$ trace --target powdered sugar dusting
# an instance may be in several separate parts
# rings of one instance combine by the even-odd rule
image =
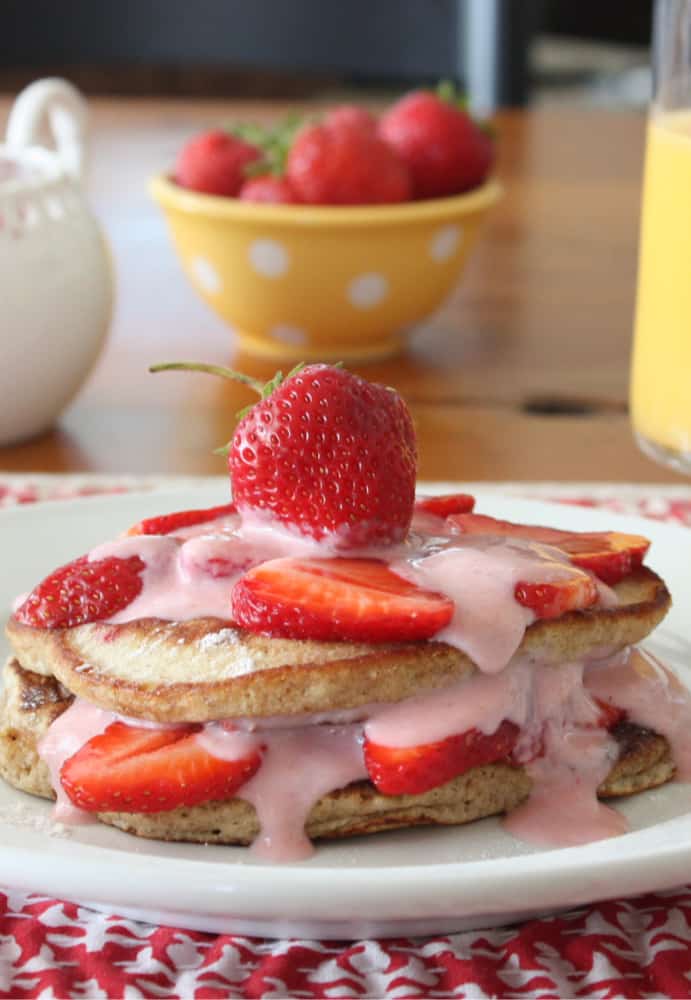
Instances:
[[[255,659],[249,651],[245,649],[239,652],[239,655],[234,656],[233,661],[233,676],[240,676],[251,673],[257,670],[257,663]]]
[[[240,634],[236,629],[230,628],[224,628],[218,631],[208,633],[199,640],[199,648],[203,651],[226,644],[237,644],[240,640]]]

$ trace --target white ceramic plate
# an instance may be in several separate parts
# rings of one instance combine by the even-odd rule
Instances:
[[[304,863],[275,866],[255,859],[242,848],[161,843],[138,839],[99,824],[63,830],[52,827],[49,804],[0,784],[0,884],[82,903],[140,919],[217,932],[331,938],[439,933],[490,926],[600,899],[674,887],[691,879],[691,785],[674,784],[629,800],[621,807],[631,822],[631,834],[578,848],[544,851],[530,849],[505,834],[497,820],[485,820],[466,827],[403,831],[319,846],[314,857]],[[222,487],[200,489],[39,504],[0,512],[0,608],[9,609],[12,599],[57,566],[147,515],[226,502]],[[648,535],[653,541],[650,564],[665,578],[675,598],[675,607],[647,646],[667,660],[691,686],[691,579],[691,533],[683,528],[575,507],[497,497],[496,492],[478,493],[478,509],[499,517],[578,530],[616,529]]]

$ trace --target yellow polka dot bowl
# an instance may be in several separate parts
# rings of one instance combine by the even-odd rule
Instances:
[[[164,212],[185,273],[200,296],[233,328],[243,350],[266,357],[301,360],[374,360],[400,352],[407,331],[439,306],[458,280],[486,214],[502,192],[494,179],[469,193],[454,197],[392,205],[346,206],[267,205],[191,192],[161,174],[151,181],[151,193]]]

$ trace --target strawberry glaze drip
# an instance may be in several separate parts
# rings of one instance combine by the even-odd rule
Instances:
[[[222,759],[234,759],[242,754],[239,750],[251,741],[254,746],[264,745],[261,769],[238,791],[238,796],[251,803],[255,808],[262,831],[252,845],[253,852],[259,857],[278,862],[304,859],[313,853],[312,845],[305,833],[305,821],[313,805],[325,794],[368,776],[361,748],[362,725],[354,724],[341,726],[323,725],[309,725],[291,728],[277,728],[251,735],[241,731],[229,731],[222,726],[211,724],[196,738],[209,752]]]
[[[39,755],[47,764],[50,774],[52,786],[56,794],[56,803],[53,810],[54,821],[74,825],[91,821],[92,817],[87,813],[73,805],[62,786],[60,779],[60,773],[63,763],[91,739],[105,730],[116,717],[112,712],[101,709],[80,699],[75,699],[68,709],[59,716],[50,726],[38,746]]]

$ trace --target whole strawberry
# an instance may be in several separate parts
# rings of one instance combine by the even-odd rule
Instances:
[[[371,383],[341,368],[318,363],[297,369],[283,380],[280,372],[266,387],[248,377],[214,366],[186,362],[153,366],[152,371],[179,369],[198,370],[246,382],[263,396],[240,420],[227,452],[234,500],[240,512],[272,516],[283,524],[318,540],[332,535],[339,549],[396,543],[406,536],[413,514],[416,467],[416,441],[411,416],[402,398],[392,389]]]
[[[481,184],[487,175],[493,162],[493,142],[465,111],[434,93],[421,91],[411,93],[397,102],[380,120],[378,132],[409,168],[415,198],[420,199],[448,196],[468,190]]]
[[[377,127],[376,118],[366,109],[358,105],[345,104],[336,106],[328,111],[324,118],[324,123],[334,129],[359,129],[371,133],[375,132]]]
[[[301,201],[308,204],[353,205],[403,202],[410,199],[412,191],[409,170],[393,149],[372,130],[361,127],[346,127],[326,123],[304,127],[297,135],[288,154],[286,175]]]
[[[195,191],[214,195],[235,197],[238,193],[245,179],[245,168],[260,158],[260,150],[255,146],[222,130],[213,130],[201,134],[188,141],[179,154],[174,174],[177,184]]]
[[[316,363],[298,371],[252,408],[237,426],[229,455],[229,466],[235,501],[240,510],[266,511],[315,539],[338,531],[342,547],[399,541],[405,537],[412,517],[416,467],[415,437],[411,417],[403,400],[393,390],[370,383],[342,369]]]
[[[286,178],[267,174],[262,174],[248,179],[243,183],[238,196],[241,200],[258,203],[273,204],[297,204],[299,200],[291,185]]]

